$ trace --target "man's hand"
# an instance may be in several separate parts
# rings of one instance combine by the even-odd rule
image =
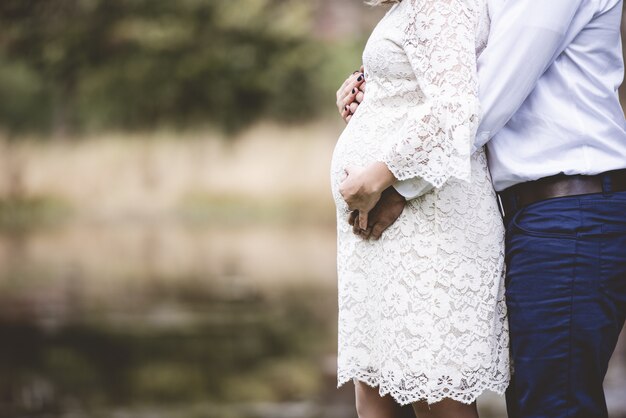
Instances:
[[[364,98],[365,88],[366,84],[363,73],[364,69],[361,65],[360,71],[356,71],[349,77],[346,80],[336,93],[337,99],[337,107],[340,114],[347,124]]]
[[[383,232],[393,224],[401,215],[406,205],[406,201],[404,197],[397,192],[394,187],[388,187],[382,194],[380,199],[374,207],[369,213],[368,222],[368,226],[366,230],[362,230],[359,226],[358,221],[359,215],[358,211],[351,212],[348,221],[353,228],[354,233],[366,239],[372,239],[377,240],[381,237]]]

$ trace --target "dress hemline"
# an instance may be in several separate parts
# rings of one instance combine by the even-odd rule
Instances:
[[[367,385],[372,388],[379,388],[379,393],[381,397],[389,395],[400,405],[404,406],[418,402],[427,402],[428,405],[432,405],[447,399],[453,400],[468,405],[472,404],[483,394],[488,391],[492,392],[502,397],[510,383],[509,379],[503,382],[490,382],[484,381],[473,390],[462,394],[454,394],[452,389],[445,389],[438,390],[436,394],[432,394],[428,398],[418,394],[409,394],[403,395],[395,393],[391,385],[381,382],[380,376],[374,376],[370,374],[354,372],[352,373],[342,373],[338,375],[337,382],[337,389],[352,380],[356,380]]]

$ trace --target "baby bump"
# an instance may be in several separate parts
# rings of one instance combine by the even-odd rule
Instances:
[[[338,192],[339,184],[345,179],[345,167],[350,166],[365,166],[381,158],[385,143],[394,133],[399,131],[398,123],[392,118],[385,118],[381,112],[376,113],[369,110],[370,109],[359,109],[339,138],[333,153],[331,165],[331,184],[335,200],[342,199]]]
[[[349,166],[365,166],[376,160],[380,150],[380,146],[373,141],[368,140],[369,136],[366,132],[362,132],[360,135],[353,131],[346,129],[339,139],[335,147],[332,158],[331,167],[331,186],[336,203],[344,202],[339,193],[339,186],[346,176],[345,169]]]

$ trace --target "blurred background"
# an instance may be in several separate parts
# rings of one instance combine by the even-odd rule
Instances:
[[[0,5],[0,417],[355,418],[352,385],[335,389],[336,333],[335,217],[327,173],[333,146],[343,127],[334,107],[336,89],[360,65],[361,50],[373,26],[384,11],[355,0],[1,0]],[[626,417],[626,344],[623,339],[611,365],[606,387],[612,418]],[[504,418],[502,398],[487,395],[479,402],[485,418]]]

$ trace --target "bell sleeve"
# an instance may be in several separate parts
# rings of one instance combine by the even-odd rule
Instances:
[[[391,135],[383,150],[381,159],[400,182],[395,185],[399,191],[411,194],[425,193],[433,187],[438,188],[452,178],[469,181],[471,173],[470,160],[472,147],[480,117],[480,107],[478,96],[475,41],[477,20],[476,5],[470,0],[404,0],[410,2],[409,9],[410,17],[404,34],[403,47],[416,77],[423,100],[409,109],[407,117],[401,129]]]

